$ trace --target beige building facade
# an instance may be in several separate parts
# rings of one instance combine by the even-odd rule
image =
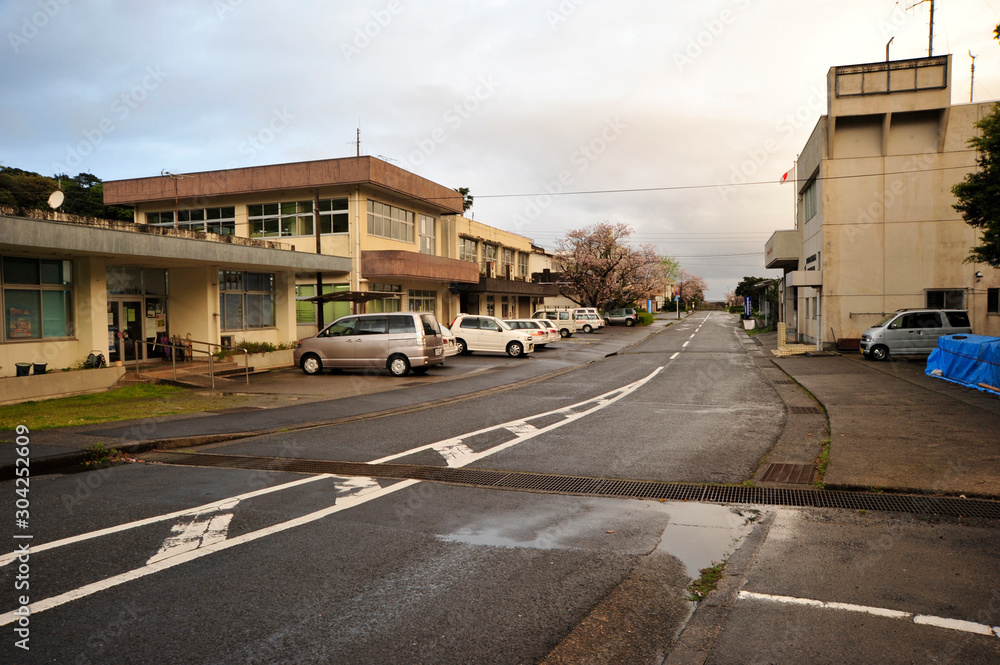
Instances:
[[[765,245],[765,267],[782,270],[780,316],[790,327],[790,340],[856,349],[863,331],[888,314],[900,308],[939,307],[969,309],[976,334],[1000,336],[1000,312],[996,311],[1000,273],[988,266],[965,263],[970,248],[978,243],[978,233],[953,209],[952,187],[976,168],[976,153],[967,144],[981,118],[992,111],[994,103],[951,104],[951,55],[830,68],[827,79],[828,109],[803,148],[795,168],[796,210],[794,229],[776,231]]]
[[[105,203],[133,205],[136,223],[276,242],[296,252],[321,254],[342,259],[346,269],[334,272],[299,272],[295,277],[296,338],[314,334],[320,325],[355,311],[430,311],[446,324],[463,310],[530,315],[525,299],[541,293],[541,287],[530,284],[529,259],[540,252],[529,239],[463,217],[463,197],[458,192],[372,157],[357,157],[105,182]],[[218,299],[219,340],[269,338],[273,331],[245,329],[238,313],[231,315],[226,293],[207,290],[206,299]],[[225,286],[228,274],[220,270],[219,281]]]

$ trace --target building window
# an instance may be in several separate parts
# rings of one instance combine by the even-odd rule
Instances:
[[[313,201],[290,202],[255,204],[247,206],[250,237],[282,237],[311,236],[315,234],[314,223]],[[348,233],[348,199],[323,199],[319,201],[320,229],[321,234]]]
[[[486,314],[490,316],[495,316],[495,296],[491,295],[486,295]]]
[[[513,249],[504,248],[502,251],[502,276],[507,279],[512,279],[514,276],[514,257],[515,253]]]
[[[493,264],[494,266],[494,272],[492,276],[495,276],[496,271],[497,253],[497,246],[484,243],[481,266],[481,273],[491,277],[488,265]]]
[[[965,289],[942,289],[940,290],[926,290],[926,307],[940,309],[965,309]]]
[[[74,335],[72,299],[72,262],[67,260],[14,257],[2,257],[2,305],[4,313],[5,341],[70,337]]]
[[[367,312],[397,312],[401,311],[401,298],[402,290],[401,285],[376,283],[372,283],[368,286],[370,291],[386,293],[395,293],[399,295],[369,301],[367,308]]]
[[[818,181],[814,178],[806,187],[803,195],[804,201],[804,219],[807,221],[817,214],[818,210]]]
[[[196,231],[213,233],[221,235],[235,235],[235,206],[182,210],[178,211],[178,228]],[[147,224],[164,227],[174,227],[174,211],[145,213]]]
[[[505,319],[512,318],[513,316],[511,308],[510,299],[508,296],[501,296],[501,318]]]
[[[219,275],[221,329],[227,331],[265,328],[274,327],[275,307],[275,278],[273,273],[262,273],[220,270]]]
[[[423,312],[435,312],[436,306],[436,300],[437,292],[429,290],[410,290],[408,293],[408,307],[410,311]]]
[[[431,255],[436,255],[436,241],[435,228],[436,222],[435,218],[424,215],[419,215],[420,253]]]
[[[526,279],[528,275],[528,254],[521,252],[518,255],[518,276]]]
[[[459,242],[459,259],[465,261],[474,263],[478,263],[478,241],[468,238],[460,237]]]
[[[411,243],[414,243],[414,213],[392,206],[369,200],[367,204],[368,214],[368,234],[375,236],[393,239]]]
[[[987,312],[991,314],[1000,314],[1000,288],[989,288],[987,291]]]

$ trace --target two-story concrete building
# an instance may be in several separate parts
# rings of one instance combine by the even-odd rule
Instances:
[[[783,270],[780,317],[790,327],[789,339],[855,349],[863,331],[888,313],[907,307],[948,307],[969,309],[975,333],[1000,336],[1000,315],[997,298],[1000,273],[986,266],[965,263],[970,247],[978,243],[978,234],[954,209],[951,188],[976,167],[976,155],[967,142],[977,132],[976,123],[993,109],[994,103],[951,104],[951,55],[830,68],[827,79],[827,115],[821,117],[800,155],[794,172],[798,198],[793,230],[776,231],[765,245],[765,267]]]

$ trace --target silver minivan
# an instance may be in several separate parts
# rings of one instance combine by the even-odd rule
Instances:
[[[424,373],[431,366],[444,363],[445,358],[442,333],[435,315],[427,312],[397,312],[393,313],[359,314],[339,318],[314,336],[300,340],[293,354],[294,364],[310,375],[320,374],[325,369],[370,368],[387,368],[394,376],[406,376],[409,372]]]
[[[863,333],[860,344],[863,355],[870,360],[885,360],[891,355],[929,355],[937,346],[938,338],[945,335],[960,334],[971,334],[971,325],[967,310],[919,309],[904,309],[889,315],[880,322]]]

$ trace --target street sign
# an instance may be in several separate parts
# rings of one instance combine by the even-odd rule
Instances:
[[[746,317],[748,318],[752,316],[752,297],[746,296],[744,306],[745,310],[744,312]]]
[[[674,300],[675,302],[679,302],[680,301],[680,297],[679,296],[675,296]]]

